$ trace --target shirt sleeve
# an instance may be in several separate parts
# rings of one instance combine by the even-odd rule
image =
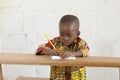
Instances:
[[[53,49],[52,45],[48,42],[45,44],[43,44],[38,47],[36,51],[36,55],[41,55],[41,52],[46,49]],[[53,40],[50,41],[53,43]]]
[[[87,44],[84,40],[81,39],[80,43],[79,41],[79,46],[81,53],[82,51],[83,57],[85,57],[89,55],[89,48]]]

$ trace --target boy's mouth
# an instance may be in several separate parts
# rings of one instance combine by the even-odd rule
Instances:
[[[64,45],[70,45],[70,42],[63,42]]]

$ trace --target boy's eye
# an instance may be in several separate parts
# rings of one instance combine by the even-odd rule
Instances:
[[[64,34],[60,34],[60,36],[64,36]]]
[[[68,37],[72,37],[72,35],[68,34]]]

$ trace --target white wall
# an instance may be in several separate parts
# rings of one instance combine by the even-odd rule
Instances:
[[[119,24],[120,18],[120,1],[118,0],[1,0],[0,7],[0,23],[1,30],[0,28],[1,34],[1,38],[2,38],[1,42],[2,48],[2,52],[11,52],[24,53],[28,53],[33,54],[39,44],[46,42],[46,39],[44,38],[44,34],[49,34],[50,38],[54,38],[53,37],[58,35],[58,24],[59,20],[63,15],[68,14],[72,14],[78,16],[81,22],[81,26],[80,29],[82,33],[81,32],[81,37],[83,37],[88,43],[91,49],[90,55],[93,56],[112,56],[117,53],[116,48],[118,49],[118,48],[120,44],[116,44],[119,42],[120,36],[120,22]],[[13,80],[18,76],[24,75],[27,76],[49,77],[49,67],[41,66],[43,67],[37,66],[24,66],[4,65],[4,68],[5,80]],[[88,80],[118,80],[118,69],[110,68],[87,68],[87,70]]]
[[[0,31],[0,52],[1,52],[1,31]],[[1,30],[1,29],[0,29]]]

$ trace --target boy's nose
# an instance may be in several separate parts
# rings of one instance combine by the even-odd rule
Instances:
[[[64,40],[68,40],[68,37],[64,37]]]

